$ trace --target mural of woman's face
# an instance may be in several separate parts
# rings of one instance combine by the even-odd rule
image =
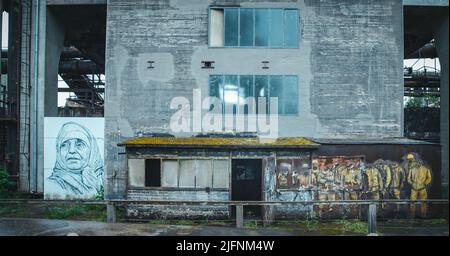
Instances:
[[[79,170],[83,168],[87,165],[89,158],[90,153],[90,149],[87,143],[81,139],[77,138],[71,138],[62,142],[60,150],[61,158],[65,163],[67,167],[72,170]]]

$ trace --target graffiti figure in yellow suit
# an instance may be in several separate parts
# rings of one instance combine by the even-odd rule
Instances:
[[[391,169],[387,162],[381,159],[377,159],[373,164],[378,170],[382,178],[382,182],[381,195],[380,195],[382,199],[388,199],[389,195],[388,190],[391,184],[392,177],[391,176]]]
[[[413,200],[427,200],[427,191],[426,187],[432,182],[431,170],[422,163],[414,154],[411,153],[407,155],[407,164],[406,162],[407,174],[408,174],[407,179],[408,184],[411,186],[411,190],[410,199]],[[427,204],[422,202],[421,207],[421,217],[426,217],[427,209]],[[416,208],[415,203],[410,205],[410,210],[413,217],[415,216]]]
[[[366,177],[366,184],[365,193],[367,193],[367,198],[370,199],[375,200],[379,200],[381,192],[384,190],[384,184],[382,176],[380,172],[375,166],[371,165],[367,165],[365,170],[364,173]]]
[[[327,200],[332,201],[336,200],[336,195],[335,191],[336,187],[335,182],[335,173],[333,172],[333,168],[330,166],[325,165],[325,159],[322,160],[324,161],[319,162],[319,171],[317,177],[317,183],[319,191],[319,199],[320,201]],[[319,205],[320,213],[322,213],[323,207],[323,205]],[[333,210],[331,204],[328,210],[331,211]]]
[[[339,173],[341,189],[342,187],[344,191],[343,195],[344,199],[345,200],[358,200],[358,191],[360,187],[360,179],[361,177],[360,172],[360,168],[357,166],[358,165],[350,160],[346,160],[346,165],[345,167],[340,169],[340,175]]]
[[[392,176],[391,183],[389,188],[391,196],[395,199],[401,199],[401,192],[403,188],[406,181],[406,176],[405,171],[401,165],[399,163],[395,162],[389,162]]]

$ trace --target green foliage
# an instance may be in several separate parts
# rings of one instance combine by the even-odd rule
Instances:
[[[244,221],[244,228],[248,228],[255,229],[259,227],[258,222],[259,221],[254,220],[252,221]]]
[[[366,222],[358,221],[351,221],[353,222],[348,221],[348,222],[344,224],[343,229],[345,233],[352,233],[363,234],[367,234],[368,232],[368,225]]]
[[[104,188],[102,185],[101,187],[94,199],[97,200],[104,200]]]
[[[65,206],[67,207],[61,206],[54,206],[56,207],[51,207],[47,209],[45,215],[46,213],[47,218],[52,219],[64,219],[80,215],[84,212],[83,211],[82,207],[76,206]]]
[[[106,221],[106,209],[104,205],[71,205],[69,206],[58,206],[50,207],[46,209],[44,214],[46,218],[53,219],[75,219],[79,218],[84,219],[91,219],[99,221]]]
[[[440,106],[440,97],[435,95],[424,95],[426,96],[411,97],[407,102],[405,106],[407,107],[405,108],[411,108],[430,107],[435,107],[439,108]]]
[[[309,232],[315,231],[319,230],[320,224],[320,223],[312,214],[308,214],[308,215],[305,221],[306,230]]]
[[[14,184],[11,180],[8,171],[4,167],[0,165],[0,198],[6,198],[10,196],[11,192],[11,188]]]

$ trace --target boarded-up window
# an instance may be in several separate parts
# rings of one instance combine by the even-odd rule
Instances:
[[[213,47],[220,47],[224,46],[224,10],[222,9],[211,9],[210,34],[210,45]]]
[[[128,171],[129,169],[128,175],[129,185],[131,186],[140,187],[144,187],[145,185],[145,160],[143,159],[128,159]]]
[[[229,160],[214,160],[213,163],[213,187],[216,188],[229,188],[229,170],[230,172],[229,164]]]
[[[212,161],[210,160],[197,160],[196,163],[196,188],[201,188],[212,187]]]
[[[174,160],[163,160],[162,163],[162,169],[161,186],[164,187],[177,187],[178,185],[178,161]]]
[[[196,160],[180,160],[179,185],[180,188],[195,188],[195,184],[196,164]]]

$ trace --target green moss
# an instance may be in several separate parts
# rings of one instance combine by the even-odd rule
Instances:
[[[140,137],[127,140],[118,145],[201,145],[208,146],[206,145],[217,146],[234,146],[239,145],[258,146],[292,146],[313,145],[317,145],[311,141],[301,137],[284,138],[272,139],[248,138],[197,138],[193,137],[187,138],[161,137]]]

